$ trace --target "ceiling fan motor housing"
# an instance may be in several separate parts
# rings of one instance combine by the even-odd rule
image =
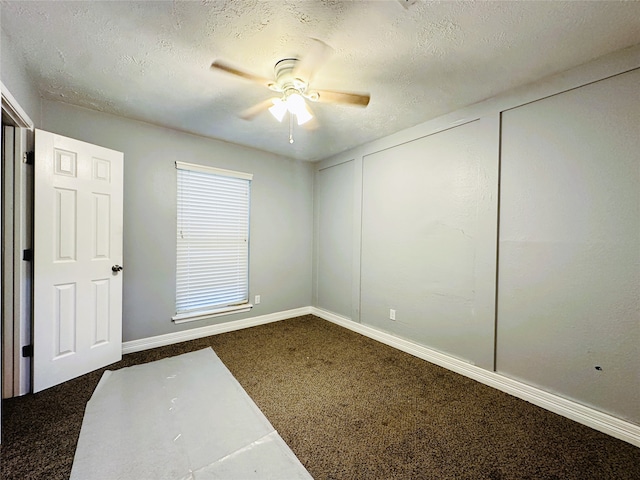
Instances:
[[[297,58],[288,58],[278,61],[275,65],[274,70],[276,82],[272,89],[283,93],[285,98],[293,94],[297,94],[305,96],[305,93],[308,87],[308,84],[305,80],[294,77],[294,71],[299,61]]]

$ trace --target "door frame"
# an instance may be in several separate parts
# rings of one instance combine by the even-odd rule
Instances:
[[[3,353],[0,358],[4,358],[6,352],[11,351],[12,365],[2,365],[2,387],[3,397],[24,395],[31,390],[31,359],[22,355],[22,347],[31,344],[31,308],[32,263],[23,261],[23,251],[32,247],[33,189],[29,185],[33,177],[31,169],[26,163],[26,152],[33,150],[33,139],[34,123],[11,94],[4,84],[0,83],[2,120],[4,124],[15,127],[14,144],[14,154],[11,162],[6,161],[4,166],[11,175],[1,179],[2,184],[13,190],[12,195],[6,199],[12,201],[12,205],[7,205],[3,197],[2,210],[13,218],[7,218],[5,225],[12,226],[11,238],[13,247],[3,251],[3,263],[8,266],[2,272],[0,291],[2,295],[5,319],[12,319],[12,338],[7,338],[0,333],[0,343]],[[3,300],[13,298],[13,302]],[[2,240],[4,245],[6,234]],[[13,270],[13,276],[8,275]]]

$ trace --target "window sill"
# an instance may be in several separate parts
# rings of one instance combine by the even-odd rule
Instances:
[[[221,316],[250,311],[253,306],[252,304],[247,303],[245,304],[237,305],[203,311],[180,313],[172,317],[172,321],[176,324],[178,324],[206,319]]]

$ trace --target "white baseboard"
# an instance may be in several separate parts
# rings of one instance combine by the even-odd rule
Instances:
[[[284,311],[241,320],[233,321],[166,334],[127,342],[123,342],[123,354],[126,354],[200,338],[242,329],[295,317],[310,314],[313,307],[303,307],[301,308]]]
[[[522,399],[538,406],[636,446],[640,447],[640,426],[628,422],[573,401],[531,386],[504,376],[498,373],[486,370],[458,359],[427,348],[411,341],[405,340],[388,333],[321,309],[313,307],[310,312],[312,314],[410,354],[440,366]]]
[[[135,352],[264,324],[310,314],[339,325],[410,354],[522,399],[543,408],[636,446],[640,447],[640,426],[631,423],[562,397],[484,369],[410,341],[406,340],[372,327],[355,322],[345,317],[314,307],[299,308],[236,321],[181,331],[123,343],[123,354]]]

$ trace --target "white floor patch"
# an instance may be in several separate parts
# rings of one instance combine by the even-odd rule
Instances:
[[[310,475],[241,386],[211,349],[203,350],[111,372],[105,372],[87,405],[71,474],[71,480],[147,480],[274,479],[312,479]]]

